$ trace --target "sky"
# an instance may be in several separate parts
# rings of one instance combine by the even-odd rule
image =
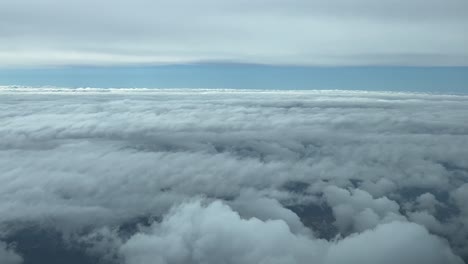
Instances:
[[[186,0],[164,1],[134,0],[67,1],[55,0],[20,0],[0,2],[0,84],[4,85],[115,86],[132,85],[156,87],[187,87],[210,86],[237,88],[280,86],[291,89],[318,89],[324,88],[356,89],[361,86],[365,89],[422,90],[454,93],[467,90],[466,74],[468,65],[467,2],[463,0],[383,0],[378,2],[369,0],[346,1],[266,0],[241,1],[213,0],[190,1]],[[187,73],[189,70],[199,74]]]
[[[9,85],[75,87],[133,88],[137,87],[158,88],[219,88],[242,89],[323,89],[401,91],[464,94],[468,93],[468,67],[331,67],[281,66],[238,64],[194,64],[192,65],[173,65],[145,67],[77,67],[38,69],[8,69],[0,70],[0,84]]]
[[[0,264],[222,264],[307,264],[394,264],[463,264],[468,262],[468,80],[468,1],[464,0],[24,0],[0,1]]]

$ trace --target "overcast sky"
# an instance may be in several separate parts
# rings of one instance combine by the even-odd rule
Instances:
[[[357,0],[353,1],[343,0],[314,1],[298,0],[239,0],[235,1],[219,0],[175,0],[171,1],[149,0],[17,0],[0,2],[0,67],[75,65],[119,65],[203,62],[220,62],[255,63],[281,65],[369,65],[468,66],[468,15],[468,1],[464,0]]]

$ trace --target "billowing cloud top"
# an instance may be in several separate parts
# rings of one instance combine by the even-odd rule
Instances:
[[[290,1],[272,0],[202,0],[198,1],[184,0],[165,1],[135,0],[70,0],[17,0],[0,2],[0,66],[77,65],[153,64],[216,61],[226,61],[248,63],[318,65],[467,65],[468,61],[468,36],[465,31],[468,26],[468,2],[464,0],[383,0],[379,1],[365,0],[348,1],[344,0],[294,0]]]

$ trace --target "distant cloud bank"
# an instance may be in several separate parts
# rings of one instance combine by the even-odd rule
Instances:
[[[448,263],[461,264],[468,260],[468,122],[468,96],[388,92],[334,91],[302,91],[186,89],[129,89],[0,87],[0,110],[0,252],[0,263],[19,264],[34,260],[43,263],[59,259],[64,263],[146,264],[150,263],[320,263],[325,264],[366,263]]]
[[[401,65],[424,66],[468,66],[468,38],[466,31],[468,24],[468,2],[464,0],[413,0],[409,1],[393,0],[356,0],[351,3],[345,0],[320,1],[296,0],[289,1],[269,0],[202,0],[198,1],[184,0],[164,1],[132,0],[71,1],[51,0],[19,0],[0,2],[0,67],[60,66],[69,65],[119,65],[174,64],[204,62],[228,62],[285,65]]]

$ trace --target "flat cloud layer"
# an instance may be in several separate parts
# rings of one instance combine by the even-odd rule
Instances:
[[[67,1],[55,0],[18,0],[0,2],[0,16],[2,20],[0,27],[0,66],[90,65],[142,64],[223,61],[246,63],[310,65],[467,65],[468,51],[468,38],[466,32],[468,21],[466,14],[468,3],[464,0],[383,0],[379,1],[361,0],[351,2],[344,0],[320,1],[295,0],[291,1],[267,0],[246,1],[204,0],[194,2],[189,0],[162,1],[136,0]]]
[[[1,87],[0,105],[0,262],[14,263],[59,260],[65,263],[208,263],[319,263],[461,263],[468,257],[468,209],[465,202],[468,192],[468,123],[468,96],[350,91],[286,91],[158,89],[91,89]]]

